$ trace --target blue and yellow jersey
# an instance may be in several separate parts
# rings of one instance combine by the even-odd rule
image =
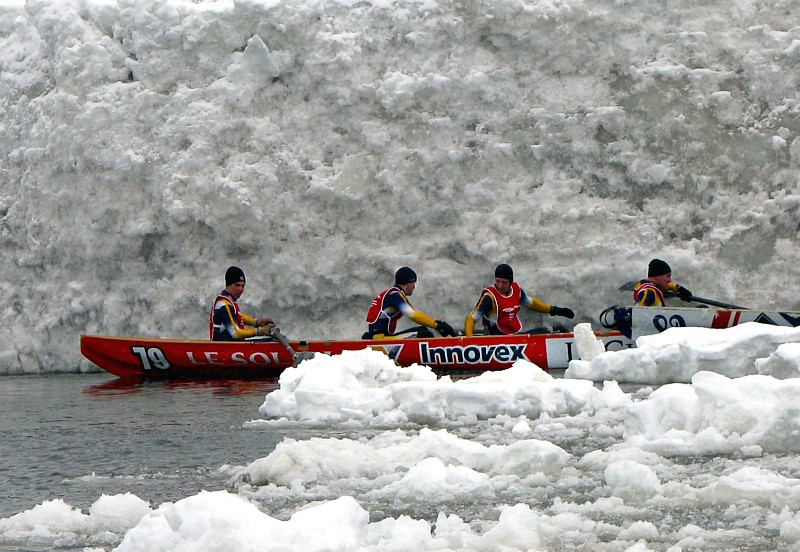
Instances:
[[[666,301],[662,292],[653,282],[647,279],[642,279],[634,286],[633,297],[635,306],[640,306],[655,307],[666,306]],[[677,291],[678,287],[676,283],[672,282],[667,285],[668,291]]]
[[[239,307],[235,299],[226,291],[222,291],[215,299],[211,310],[209,323],[210,337],[213,341],[229,341],[240,340],[255,336],[257,332],[256,328],[245,328],[244,325],[254,325],[255,321],[253,318],[240,312]]]
[[[432,328],[436,328],[436,321],[429,316],[417,310],[411,305],[403,291],[396,287],[386,289],[374,299],[372,303],[366,318],[368,325],[368,332],[374,339],[393,335],[397,320],[404,315],[409,317],[415,323]]]

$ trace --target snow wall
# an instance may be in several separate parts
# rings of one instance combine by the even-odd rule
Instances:
[[[631,301],[617,287],[644,276],[648,260],[656,255],[672,264],[674,278],[701,296],[761,308],[800,310],[800,138],[800,2],[794,0],[699,2],[543,0],[391,1],[40,1],[3,1],[0,14],[0,373],[93,370],[78,351],[80,333],[206,338],[209,305],[229,264],[242,265],[249,278],[242,311],[275,317],[292,338],[340,338],[360,336],[369,303],[402,264],[415,267],[420,279],[412,301],[420,310],[459,327],[499,262],[510,262],[523,289],[546,302],[575,309],[577,321],[595,322],[603,307]],[[565,321],[528,314],[526,326]]]

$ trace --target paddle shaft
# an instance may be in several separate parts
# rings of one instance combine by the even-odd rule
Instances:
[[[270,329],[270,335],[284,347],[290,354],[293,360],[293,361],[297,359],[298,355],[293,349],[290,345],[288,339],[285,335],[281,333],[279,328],[276,326]]]
[[[727,303],[726,303],[691,295],[691,301],[702,303],[723,308],[743,310],[752,310],[748,308]]]
[[[692,295],[691,297],[691,301],[702,303],[723,308],[746,310],[751,310],[749,308],[700,297]],[[633,291],[638,281],[628,281],[619,288],[619,291]],[[677,295],[673,292],[664,293],[665,297],[673,297]]]

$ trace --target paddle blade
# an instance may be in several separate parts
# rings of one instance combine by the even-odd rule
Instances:
[[[297,367],[302,361],[313,359],[316,353],[310,352],[301,352],[296,354],[292,364],[293,367]]]
[[[296,352],[291,346],[287,337],[281,333],[279,327],[273,327],[270,332],[273,338],[277,340],[290,354],[293,360],[292,365],[293,367],[297,367],[302,361],[310,359],[314,357],[314,352]]]
[[[619,291],[628,291],[632,292],[638,282],[636,281],[629,281],[620,286]]]

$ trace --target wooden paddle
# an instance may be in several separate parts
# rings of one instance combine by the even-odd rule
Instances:
[[[748,308],[704,298],[693,295],[690,298],[691,301],[719,307],[723,308],[743,310],[752,310]],[[619,291],[633,291],[638,281],[629,281],[620,286]],[[666,297],[674,297],[678,295],[673,292],[667,292],[663,295]]]
[[[270,335],[283,346],[290,354],[293,360],[292,366],[297,367],[302,361],[310,359],[314,357],[314,352],[305,352],[297,353],[291,346],[287,337],[281,333],[279,327],[275,326],[270,331]]]

